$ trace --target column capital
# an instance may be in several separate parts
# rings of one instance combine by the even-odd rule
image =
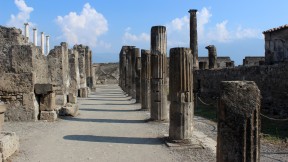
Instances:
[[[191,14],[193,14],[197,12],[199,10],[195,9],[190,9],[188,12]]]
[[[28,22],[23,24],[25,25],[25,26],[30,24]]]

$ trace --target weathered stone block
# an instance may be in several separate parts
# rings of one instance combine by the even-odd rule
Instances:
[[[77,102],[77,96],[75,94],[71,93],[69,93],[68,98],[69,103],[76,104]]]
[[[47,120],[48,122],[52,122],[56,120],[57,119],[57,115],[56,111],[41,111],[40,116],[40,120]]]
[[[34,85],[35,93],[38,94],[47,94],[53,91],[53,85],[51,84],[36,84]]]
[[[79,108],[77,104],[75,104],[67,103],[66,106],[62,107],[59,112],[59,115],[64,116],[77,116],[78,114],[78,112]]]
[[[40,111],[51,111],[56,109],[56,102],[55,93],[51,93],[47,94],[43,94],[40,100]]]
[[[80,96],[79,97],[83,98],[87,98],[88,96],[88,87],[84,88],[81,88],[80,91]]]
[[[226,81],[221,83],[221,95],[219,107],[218,112],[218,125],[217,148],[217,162],[243,161],[247,161],[260,162],[260,140],[259,136],[260,130],[260,103],[261,97],[260,92],[256,84],[252,81]]]
[[[2,131],[2,127],[4,123],[4,113],[6,110],[6,105],[4,105],[3,102],[2,104],[0,100],[0,133]]]
[[[17,151],[19,150],[19,138],[16,134],[15,132],[1,132],[0,135],[0,151],[2,154],[3,160],[5,160]]]

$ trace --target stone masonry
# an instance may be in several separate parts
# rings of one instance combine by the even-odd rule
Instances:
[[[217,162],[245,161],[254,162],[260,162],[260,139],[259,135],[260,131],[260,103],[261,97],[260,92],[257,86],[254,82],[250,81],[227,81],[221,83],[221,95],[219,107],[218,112],[218,124],[217,147]]]
[[[169,92],[171,93],[170,98],[170,116],[169,135],[170,140],[182,140],[189,139],[192,137],[193,119],[194,108],[193,97],[193,56],[189,48],[170,48],[170,60],[169,64],[170,70],[169,75],[170,73],[169,80]]]
[[[151,70],[152,68],[151,77],[151,118],[152,120],[161,121],[168,120],[168,116],[167,97],[167,78],[166,80],[167,74],[167,67],[166,62],[167,64],[166,54],[167,42],[166,31],[166,27],[164,26],[153,26],[151,29]]]

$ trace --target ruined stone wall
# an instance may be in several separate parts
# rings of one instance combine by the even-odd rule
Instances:
[[[286,28],[282,28],[284,29],[281,29],[273,31],[264,32],[265,38],[265,62],[268,64],[273,64],[283,62],[287,62],[288,60],[288,29]]]
[[[65,105],[67,102],[67,96],[69,92],[70,79],[69,74],[68,49],[67,44],[68,43],[61,43],[61,46],[57,46],[53,49],[52,49],[47,57],[48,61],[48,64],[49,74],[51,78],[51,84],[55,85],[57,87],[56,92],[56,104],[59,105]]]
[[[220,82],[222,81],[245,80],[250,81],[254,81],[260,89],[262,97],[261,111],[275,115],[288,116],[288,99],[287,101],[288,94],[288,64],[278,64],[280,65],[260,66],[244,67],[230,68],[210,70],[198,70],[194,71],[194,90],[199,91],[202,99],[206,100],[214,98],[219,97],[220,89]]]
[[[264,65],[265,63],[265,57],[260,57],[254,56],[256,57],[250,56],[247,57],[246,56],[244,60],[243,58],[243,66],[255,66]]]

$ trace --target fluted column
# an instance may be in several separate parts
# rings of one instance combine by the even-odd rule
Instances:
[[[193,57],[190,48],[170,48],[169,75],[169,84],[170,102],[171,100],[170,109],[170,115],[169,136],[170,140],[183,140],[188,139],[192,137],[192,131],[193,125],[192,125],[194,109],[193,94],[193,61],[192,63]]]
[[[205,47],[207,49],[208,49],[209,66],[209,69],[213,69],[217,68],[217,54],[216,47],[214,45],[210,45]]]
[[[198,69],[199,68],[198,57],[198,44],[197,27],[197,10],[195,9],[193,9],[188,11],[190,14],[190,47],[192,51],[193,57],[193,67],[194,69]]]
[[[46,39],[46,54],[48,55],[49,54],[50,46],[50,42],[49,38],[50,38],[47,34]]]
[[[24,23],[25,29],[25,37],[27,38],[27,42],[29,42],[29,23]]]
[[[43,56],[45,54],[44,45],[44,32],[41,32],[41,49]]]
[[[150,87],[151,81],[151,57],[150,50],[141,50],[141,109],[148,110],[152,109],[151,108],[151,85]]]
[[[35,28],[33,28],[33,43],[36,47],[37,45],[37,29]]]
[[[152,71],[151,86],[151,119],[159,121],[168,120],[167,94],[167,87],[167,66],[166,64],[167,60],[166,56],[167,44],[166,27],[164,26],[153,26],[151,29],[151,67]]]

